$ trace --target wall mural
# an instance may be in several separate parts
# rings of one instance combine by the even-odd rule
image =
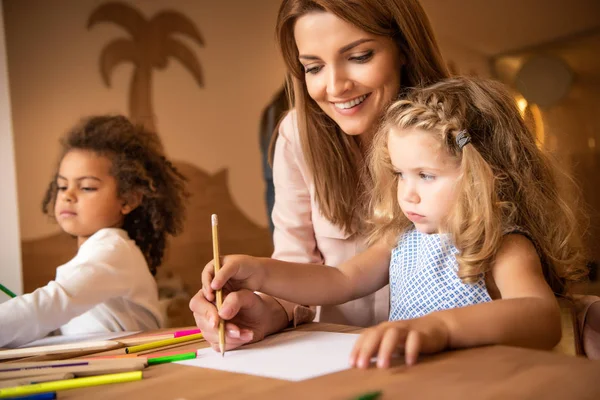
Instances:
[[[204,41],[193,22],[183,15],[174,11],[163,11],[148,20],[136,9],[125,3],[106,3],[95,9],[90,16],[87,25],[89,30],[99,23],[112,23],[120,26],[129,33],[130,38],[119,38],[112,41],[103,48],[100,58],[100,74],[106,86],[110,88],[110,78],[114,67],[124,62],[130,62],[135,66],[130,86],[129,99],[129,109],[130,117],[133,121],[143,124],[150,130],[155,131],[155,116],[152,105],[152,72],[154,68],[163,69],[167,67],[169,58],[177,60],[191,73],[199,87],[203,87],[203,77],[201,67],[193,52],[184,43],[171,36],[175,34],[182,34],[195,41],[200,47],[204,47]]]
[[[224,169],[212,175],[192,164],[174,161],[174,165],[188,180],[189,199],[183,233],[170,241],[163,264],[157,271],[157,279],[161,300],[167,319],[167,326],[184,326],[196,324],[188,307],[189,299],[201,286],[200,271],[212,257],[210,215],[217,212],[221,228],[220,243],[224,254],[238,253],[269,257],[272,252],[272,238],[269,230],[254,223],[237,207],[229,191],[228,172]],[[171,57],[181,63],[191,74],[199,88],[203,87],[204,79],[199,61],[188,47],[172,35],[180,34],[190,38],[202,48],[205,43],[194,23],[182,14],[169,10],[160,12],[148,20],[136,9],[125,3],[110,2],[98,6],[91,14],[87,22],[87,28],[92,29],[102,23],[117,24],[129,34],[129,38],[118,38],[111,41],[102,49],[99,61],[101,79],[108,88],[111,84],[111,74],[115,67],[122,63],[131,62],[134,67],[129,93],[129,116],[134,122],[142,124],[148,129],[156,131],[156,118],[152,103],[152,73],[154,69],[165,69]],[[22,241],[24,291],[31,292],[54,278],[56,267],[70,260],[77,251],[76,242],[63,232],[45,238]]]

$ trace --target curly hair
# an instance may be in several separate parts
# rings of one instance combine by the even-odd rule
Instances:
[[[459,275],[464,282],[473,282],[490,270],[504,235],[515,230],[524,232],[532,241],[540,255],[546,280],[555,293],[564,294],[568,283],[579,280],[587,275],[583,248],[581,223],[586,217],[576,214],[571,193],[578,193],[575,183],[556,163],[551,157],[538,147],[535,137],[529,132],[519,113],[514,100],[501,83],[483,79],[455,77],[425,88],[416,89],[388,109],[383,123],[375,138],[369,158],[369,166],[373,185],[370,203],[369,228],[369,241],[387,240],[390,245],[404,232],[412,227],[412,223],[403,215],[397,200],[397,177],[393,172],[387,145],[389,135],[401,135],[404,129],[417,128],[439,139],[443,149],[460,162],[460,176],[456,189],[457,197],[443,228],[451,237],[458,250]],[[456,142],[456,135],[464,129],[471,136],[471,142],[460,149]]]
[[[156,133],[145,130],[143,126],[133,125],[125,116],[95,116],[85,119],[66,134],[61,140],[62,151],[59,161],[71,150],[88,150],[112,160],[111,174],[116,180],[118,194],[121,198],[135,191],[142,195],[141,204],[125,217],[122,227],[136,243],[144,255],[153,275],[163,259],[167,235],[176,235],[182,232],[185,213],[185,199],[188,195],[185,188],[185,178],[164,155],[160,139]],[[55,219],[54,208],[57,196],[58,188],[55,176],[49,185],[45,194],[42,205],[43,212]]]

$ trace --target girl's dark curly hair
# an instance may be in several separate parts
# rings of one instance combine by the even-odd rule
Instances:
[[[62,152],[59,161],[71,150],[88,150],[109,158],[112,162],[111,174],[117,182],[118,196],[124,197],[133,192],[139,192],[142,196],[141,204],[125,217],[122,227],[137,244],[146,258],[151,272],[155,274],[157,267],[161,264],[165,250],[167,234],[176,235],[182,232],[185,212],[185,199],[188,194],[185,188],[186,179],[165,157],[158,134],[146,130],[141,126],[133,125],[125,116],[93,116],[84,120],[67,133],[61,140]],[[46,192],[42,205],[43,212],[54,218],[54,209],[57,193],[56,173]]]

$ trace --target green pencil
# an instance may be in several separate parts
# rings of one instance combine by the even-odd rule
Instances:
[[[158,364],[167,363],[185,360],[192,359],[196,358],[197,354],[196,352],[190,352],[186,353],[168,356],[149,358],[147,360],[149,366]]]
[[[379,398],[382,393],[381,391],[375,391],[371,392],[365,393],[356,397],[356,400],[374,400],[378,398]]]
[[[17,295],[4,286],[5,285],[0,284],[0,290],[6,294],[10,297],[13,298],[17,297]]]

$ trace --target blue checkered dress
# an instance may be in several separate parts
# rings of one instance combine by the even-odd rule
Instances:
[[[393,249],[389,269],[391,302],[389,320],[402,320],[420,317],[435,311],[460,307],[491,301],[483,277],[474,284],[463,284],[457,274],[458,266],[455,255],[459,252],[451,243],[449,236],[444,234],[425,234],[413,229],[402,235],[397,247]]]

